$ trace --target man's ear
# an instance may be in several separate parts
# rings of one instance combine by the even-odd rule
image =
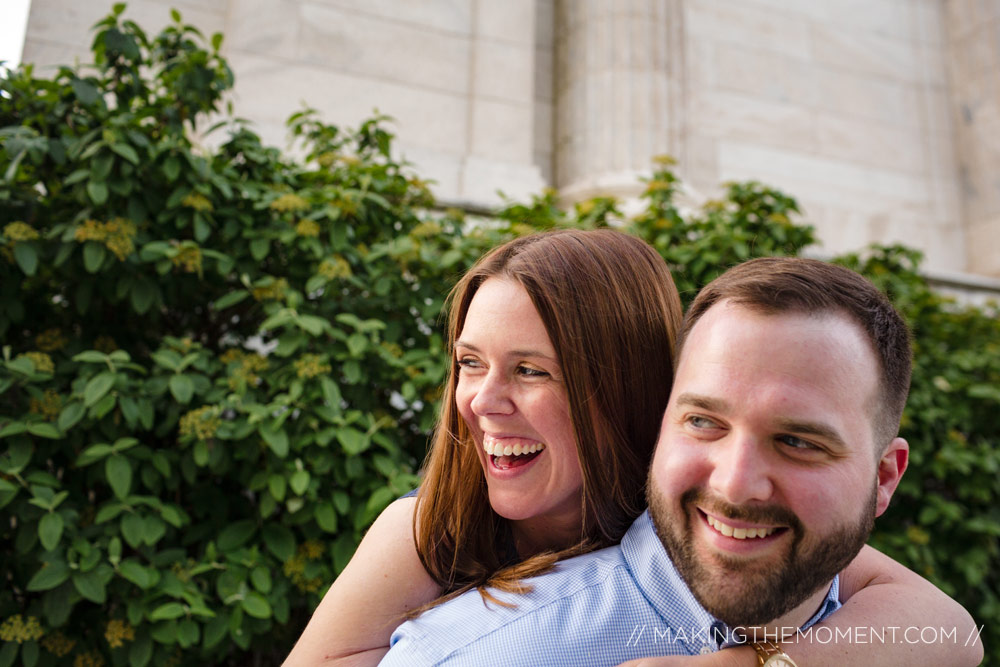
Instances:
[[[877,502],[875,516],[879,516],[884,513],[888,506],[891,498],[902,477],[908,465],[909,446],[905,439],[896,436],[891,442],[878,462],[878,477]]]

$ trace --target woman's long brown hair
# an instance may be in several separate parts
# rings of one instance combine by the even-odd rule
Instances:
[[[616,544],[645,506],[644,491],[646,476],[672,382],[672,351],[682,312],[679,297],[665,262],[647,243],[624,233],[608,230],[556,230],[519,238],[495,249],[477,261],[451,292],[448,347],[453,363],[444,391],[441,414],[425,467],[414,522],[415,541],[423,566],[442,587],[443,596],[428,607],[472,588],[523,591],[520,579],[546,571],[557,559]],[[455,394],[458,376],[453,347],[463,328],[470,303],[482,283],[493,276],[518,282],[527,291],[547,330],[564,376],[583,480],[581,499],[582,517],[579,542],[559,552],[539,554],[513,566],[504,562],[502,545],[510,542],[510,525],[491,508],[484,476],[472,437],[457,409]]]

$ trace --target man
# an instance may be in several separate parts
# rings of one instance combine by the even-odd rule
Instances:
[[[812,260],[767,257],[737,266],[706,287],[690,306],[679,340],[674,383],[649,477],[649,512],[637,519],[619,546],[565,561],[554,572],[530,581],[535,590],[528,596],[493,594],[515,607],[486,606],[473,591],[398,628],[384,664],[612,664],[647,655],[684,655],[708,652],[747,639],[763,657],[782,650],[772,641],[797,628],[807,628],[839,608],[837,573],[859,552],[876,517],[884,512],[907,464],[908,445],[896,435],[911,376],[908,329],[884,296],[862,277],[844,268]]]

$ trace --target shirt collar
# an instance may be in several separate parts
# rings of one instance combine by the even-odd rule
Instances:
[[[719,649],[740,643],[727,626],[704,609],[694,596],[668,556],[657,534],[648,510],[639,516],[622,539],[621,545],[623,556],[640,591],[665,622],[677,631],[682,631],[690,641],[682,641],[692,654],[697,654],[706,644]],[[816,612],[800,629],[805,630],[840,608],[839,595],[839,574],[832,581],[826,596]]]

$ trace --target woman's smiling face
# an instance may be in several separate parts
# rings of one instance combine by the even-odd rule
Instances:
[[[524,287],[511,279],[489,278],[479,288],[471,302],[455,350],[459,373],[456,395],[457,407],[474,437],[494,511],[512,522],[516,533],[561,536],[555,541],[574,543],[580,536],[582,474],[570,415],[566,388],[557,356],[543,322]]]

